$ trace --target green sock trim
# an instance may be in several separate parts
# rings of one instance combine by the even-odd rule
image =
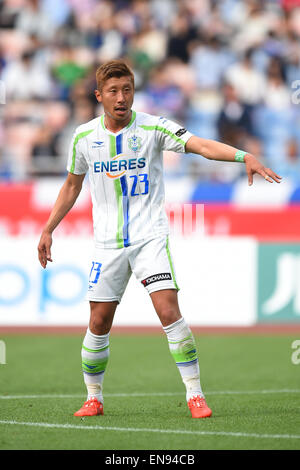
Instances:
[[[198,359],[197,354],[196,345],[193,337],[188,340],[184,342],[184,341],[179,342],[179,346],[175,349],[170,349],[170,351],[176,363],[185,363],[193,361],[197,359]]]
[[[187,340],[191,338],[192,338],[192,332],[189,336],[179,341],[168,341],[170,345],[171,344],[177,344]]]
[[[109,345],[106,346],[106,347],[98,349],[90,349],[86,347],[83,345],[82,344],[82,349],[83,349],[88,352],[95,352],[95,353],[103,351],[109,348]]]
[[[108,360],[108,356],[107,358],[95,360],[85,359],[82,360],[82,370],[90,374],[94,374],[102,372],[104,372],[106,368]]]
[[[176,363],[187,363],[198,359],[196,350],[194,349],[192,349],[184,353],[182,353],[176,352],[178,353],[173,352],[171,353]]]

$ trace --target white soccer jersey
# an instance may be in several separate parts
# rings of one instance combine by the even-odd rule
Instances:
[[[128,126],[117,133],[113,133],[106,129],[104,123],[104,114],[78,127],[73,137],[70,148],[67,169],[72,174],[84,174],[88,171],[93,207],[93,219],[95,243],[98,248],[121,248],[162,235],[167,235],[169,231],[169,225],[165,210],[165,199],[163,175],[163,150],[170,150],[181,153],[185,152],[185,143],[193,135],[181,126],[165,118],[132,111],[132,118]]]

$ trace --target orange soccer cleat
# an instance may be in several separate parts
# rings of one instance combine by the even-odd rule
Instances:
[[[191,412],[192,416],[192,418],[206,418],[211,416],[212,414],[212,410],[208,407],[206,402],[204,398],[199,395],[197,395],[189,400],[188,402],[188,406]]]
[[[86,416],[90,416],[103,415],[104,413],[103,408],[103,404],[95,398],[90,398],[92,399],[87,400],[84,404],[78,411],[74,413],[74,416],[82,417]]]

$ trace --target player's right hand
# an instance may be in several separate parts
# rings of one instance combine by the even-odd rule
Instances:
[[[43,232],[40,239],[38,247],[38,256],[40,263],[43,268],[46,268],[47,264],[48,261],[52,262],[51,253],[52,237],[51,233],[47,232]]]

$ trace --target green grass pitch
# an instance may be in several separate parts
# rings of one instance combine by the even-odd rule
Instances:
[[[111,333],[109,364],[104,381],[104,416],[79,419],[72,414],[81,406],[86,397],[81,371],[81,336],[64,335],[6,336],[1,338],[6,343],[6,365],[0,365],[0,449],[82,449],[131,450],[272,449],[300,449],[300,366],[292,363],[292,342],[298,338],[289,336],[211,335],[196,336],[201,372],[201,382],[209,405],[213,411],[212,418],[196,420],[191,419],[185,400],[184,386],[169,351],[165,335],[125,336]]]

